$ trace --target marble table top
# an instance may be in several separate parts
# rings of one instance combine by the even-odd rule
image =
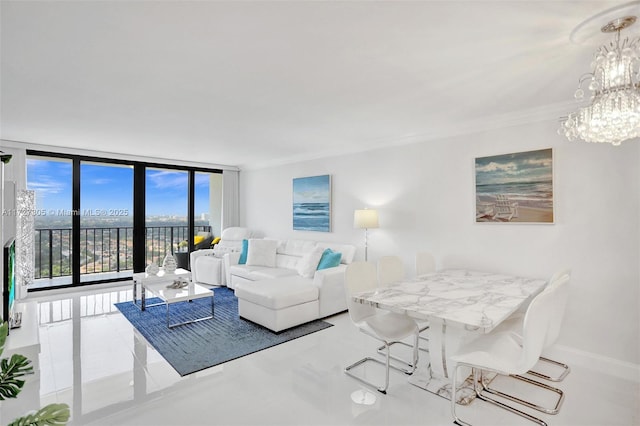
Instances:
[[[400,282],[372,291],[360,293],[353,296],[354,300],[361,303],[367,303],[380,308],[408,315],[415,318],[427,320],[433,317],[440,318],[447,324],[461,326],[468,330],[476,330],[480,332],[489,332],[544,288],[547,280],[520,277],[491,273],[462,270],[445,270]]]

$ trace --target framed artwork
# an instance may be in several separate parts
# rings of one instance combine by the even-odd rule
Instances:
[[[331,175],[316,176],[297,178],[293,178],[293,230],[317,231],[324,232],[330,232],[331,228]]]
[[[553,161],[552,148],[547,149],[476,158],[475,163],[476,222],[529,223],[554,223],[553,186]]]

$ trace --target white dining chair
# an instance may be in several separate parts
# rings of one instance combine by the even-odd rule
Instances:
[[[565,280],[568,283],[571,277],[571,271],[567,269],[563,269],[552,275],[547,286],[550,287],[562,285],[563,289],[559,294],[558,299],[554,302],[560,305],[555,312],[556,317],[551,320],[550,326],[550,330],[545,341],[544,349],[548,348],[556,342],[559,336],[569,295],[569,291],[568,286],[564,284]],[[566,364],[546,357],[541,355],[539,360],[559,367],[563,372],[557,376],[551,376],[535,370],[528,371],[528,374],[547,380],[554,382],[560,382],[570,373],[570,367]],[[516,315],[502,323],[495,331],[510,331],[521,341],[522,335],[523,317]]]
[[[453,364],[451,409],[454,422],[459,425],[469,425],[456,415],[456,394],[457,374],[460,366],[466,366],[472,369],[474,388],[478,399],[491,403],[542,425],[547,425],[544,421],[501,401],[496,400],[483,394],[485,389],[482,376],[478,379],[479,372],[488,371],[511,376],[555,393],[559,395],[554,408],[550,410],[519,398],[504,394],[500,394],[508,399],[528,407],[551,414],[557,413],[564,399],[564,394],[561,390],[540,382],[521,376],[529,370],[536,364],[545,344],[545,340],[550,331],[552,318],[556,316],[560,305],[554,302],[563,290],[563,286],[548,287],[535,297],[529,306],[525,315],[523,325],[523,339],[519,342],[512,333],[507,331],[483,335],[461,348],[457,354],[451,357]]]
[[[436,268],[434,256],[428,252],[417,252],[415,258],[415,268],[416,276],[420,277],[419,276],[434,272],[435,272]]]
[[[389,255],[380,257],[377,262],[377,267],[378,285],[381,287],[385,287],[391,284],[402,281],[405,277],[404,265],[401,257]],[[428,329],[429,325],[428,321],[417,321],[420,332]],[[404,363],[411,365],[411,362],[391,354],[391,358]],[[391,347],[396,344],[400,344],[409,347],[413,346],[405,342],[401,341],[394,341],[389,344]],[[382,354],[385,350],[385,345],[378,347],[378,352]],[[420,347],[418,348],[428,353],[428,348]],[[425,337],[420,336],[421,339],[428,341]]]
[[[374,357],[366,357],[345,368],[345,373],[359,381],[375,388],[385,395],[389,384],[389,369],[393,368],[408,374],[414,373],[418,358],[418,339],[419,331],[416,322],[407,316],[390,312],[383,312],[370,305],[355,302],[352,297],[356,293],[368,291],[375,291],[377,287],[376,269],[375,264],[366,262],[353,262],[347,266],[345,273],[345,280],[348,311],[352,321],[360,331],[374,338],[383,342],[386,349],[386,363]],[[411,366],[406,370],[390,364],[390,342],[399,341],[410,336],[414,336],[413,355]],[[367,362],[372,362],[383,364],[386,370],[384,386],[378,386],[353,373],[352,369]]]
[[[395,282],[399,282],[405,278],[404,266],[401,258],[397,256],[381,256],[377,262],[377,267],[378,285],[381,287],[385,287]]]
[[[555,312],[556,317],[552,319],[549,333],[545,342],[545,349],[548,348],[556,342],[559,337],[563,321],[569,294],[569,286],[564,284],[564,280],[568,283],[571,277],[571,270],[563,270],[551,277],[549,286],[562,286],[564,289],[558,293],[558,297],[555,302],[561,306]],[[562,368],[562,373],[557,376],[551,376],[531,369],[528,374],[554,382],[560,382],[570,373],[570,367],[565,363],[548,358],[542,355],[539,360]]]

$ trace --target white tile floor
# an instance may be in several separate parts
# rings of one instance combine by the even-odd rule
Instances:
[[[327,319],[333,327],[257,353],[181,378],[111,304],[131,297],[130,286],[108,290],[84,291],[39,298],[41,320],[40,335],[41,345],[39,385],[40,405],[56,402],[68,403],[72,409],[72,424],[79,425],[435,425],[452,425],[449,401],[409,384],[404,374],[392,372],[388,395],[368,390],[343,373],[343,367],[376,350],[376,341],[356,330],[345,313]],[[640,385],[636,382],[622,380],[574,365],[571,374],[559,385],[567,395],[559,415],[539,415],[551,425],[640,425]],[[460,408],[458,414],[475,425],[533,425],[527,420],[476,400],[469,406]],[[351,394],[363,389],[375,397],[375,404],[367,406],[352,401]],[[368,373],[378,378],[378,371],[371,368]]]

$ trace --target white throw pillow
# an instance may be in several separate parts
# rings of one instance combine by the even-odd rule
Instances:
[[[322,247],[315,247],[302,257],[299,262],[297,266],[297,272],[302,276],[308,278],[312,278],[314,275],[324,250]]]
[[[248,239],[247,265],[272,267],[276,267],[276,256],[277,242],[276,240],[260,239]]]

